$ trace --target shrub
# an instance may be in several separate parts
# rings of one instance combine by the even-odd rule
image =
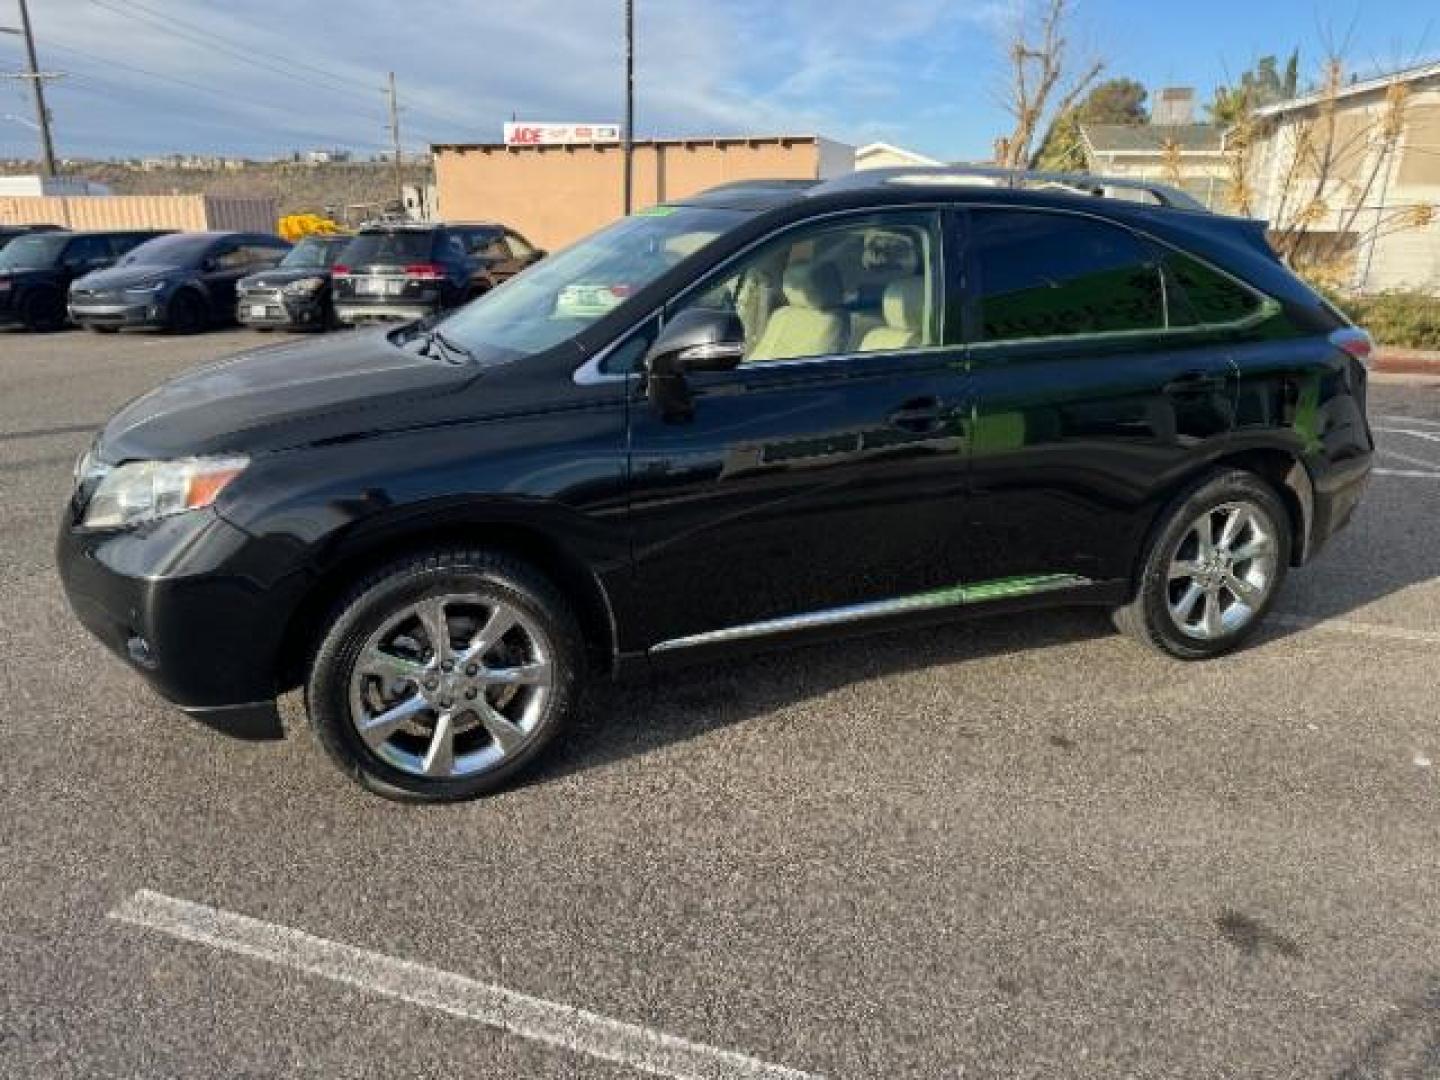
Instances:
[[[1362,297],[1331,296],[1332,300],[1355,322],[1369,331],[1379,346],[1428,350],[1440,350],[1440,297],[1414,292],[1392,292]]]

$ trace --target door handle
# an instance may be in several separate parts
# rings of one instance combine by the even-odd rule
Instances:
[[[1225,385],[1227,377],[1224,373],[1218,372],[1197,370],[1183,373],[1165,384],[1162,389],[1164,393],[1174,395],[1191,395],[1211,390]]]
[[[933,430],[941,425],[944,417],[942,402],[937,397],[925,397],[907,401],[887,417],[888,423],[892,426],[911,432],[924,432]]]

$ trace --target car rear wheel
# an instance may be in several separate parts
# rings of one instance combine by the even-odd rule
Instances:
[[[578,695],[584,653],[576,618],[556,588],[527,565],[495,552],[438,550],[388,567],[361,584],[339,606],[312,663],[306,690],[310,719],[321,744],[346,773],[371,790],[393,799],[453,802],[495,790],[533,762],[569,721]]]
[[[204,328],[206,323],[206,312],[204,303],[199,296],[188,290],[177,293],[171,300],[168,313],[167,326],[172,332],[179,334],[197,333]]]
[[[1292,541],[1289,513],[1274,490],[1257,475],[1239,470],[1213,474],[1170,505],[1147,552],[1134,599],[1115,613],[1116,626],[1134,638],[1167,654],[1184,659],[1205,659],[1231,651],[1254,633],[1273,604],[1288,567]]]

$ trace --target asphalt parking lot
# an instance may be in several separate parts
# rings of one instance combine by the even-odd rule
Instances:
[[[669,682],[599,689],[573,739],[522,787],[471,805],[423,809],[382,802],[343,780],[308,736],[296,701],[286,701],[287,741],[246,744],[184,721],[92,642],[67,613],[52,566],[52,535],[75,456],[118,404],[191,363],[275,338],[236,330],[194,337],[0,334],[0,608],[5,659],[0,668],[0,1075],[23,1077],[623,1077],[650,1074],[714,1077],[1440,1077],[1440,818],[1440,385],[1386,380],[1371,391],[1382,456],[1360,516],[1316,564],[1290,577],[1276,619],[1243,654],[1201,666],[1161,660],[1115,635],[1101,613],[1065,612],[962,623],[922,636],[884,636],[689,671]]]

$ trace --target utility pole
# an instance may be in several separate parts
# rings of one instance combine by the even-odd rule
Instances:
[[[39,69],[32,27],[30,22],[26,0],[18,0],[22,34],[25,40],[28,66],[26,72],[6,76],[29,81],[32,87],[37,124],[42,144],[42,167],[46,177],[55,177],[57,172],[49,115],[44,96],[44,80],[61,77],[56,73],[42,73]],[[9,28],[0,28],[8,32],[15,32]]]
[[[390,129],[392,144],[392,155],[396,187],[396,194],[403,208],[404,194],[403,175],[401,161],[401,145],[395,75],[393,71],[389,73],[388,90]]]
[[[624,212],[627,216],[632,212],[633,194],[633,133],[634,111],[634,0],[625,0],[625,113],[623,138]]]

